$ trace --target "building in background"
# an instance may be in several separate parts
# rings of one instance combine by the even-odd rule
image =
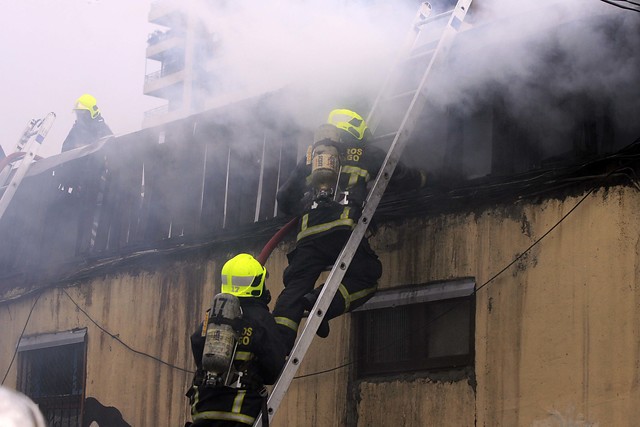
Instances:
[[[144,85],[144,94],[167,100],[167,104],[146,112],[142,127],[148,127],[178,119],[203,110],[207,99],[212,95],[215,89],[211,73],[212,62],[216,53],[215,35],[211,34],[197,14],[192,1],[181,2],[174,0],[156,0],[151,2],[148,21],[161,27],[149,35],[146,54],[147,62],[147,72]],[[203,1],[200,5],[207,5]]]

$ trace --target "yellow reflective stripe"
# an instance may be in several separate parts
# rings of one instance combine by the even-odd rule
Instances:
[[[297,323],[292,320],[285,317],[274,317],[276,324],[278,324],[287,327],[291,329],[295,332],[297,332],[299,324]]]
[[[210,311],[210,309],[206,311],[202,329],[201,334],[202,337],[206,337],[206,333],[208,325],[208,321],[211,309]]]
[[[313,146],[309,145],[311,146],[308,146],[306,154],[306,164],[309,165],[311,164],[313,148]],[[311,175],[310,175],[305,179],[307,179],[307,183],[310,184],[311,180]]]
[[[377,286],[376,286],[362,290],[350,295],[349,298],[349,304],[357,300],[367,296],[377,290]]]
[[[218,420],[233,421],[247,424],[252,425],[256,418],[247,415],[236,413],[220,411],[205,411],[192,416],[192,421],[207,420]]]
[[[246,361],[251,359],[253,355],[251,352],[245,351],[237,351],[234,360]]]
[[[306,230],[308,225],[308,214],[304,214],[301,221],[301,230]]]
[[[235,413],[240,414],[244,398],[246,394],[246,390],[238,390],[238,391],[234,400],[232,408],[232,412]]]
[[[357,300],[367,296],[377,290],[377,286],[369,288],[350,294],[349,293],[345,286],[341,283],[338,288],[344,301],[345,307],[344,311],[345,313],[349,310],[351,303]]]
[[[345,303],[345,307],[344,312],[346,313],[348,310],[350,303],[350,297],[348,291],[342,283],[341,283],[338,290],[339,290],[343,298]]]
[[[354,227],[354,221],[351,219],[340,219],[327,223],[316,226],[310,227],[305,230],[300,232],[297,236],[297,240],[300,240],[311,235],[321,233],[329,230],[334,227],[343,225],[348,226],[352,228]]]
[[[368,171],[359,167],[355,166],[344,166],[341,170],[342,173],[345,173],[350,175],[348,186],[352,186],[356,184],[358,177],[362,177],[367,183],[370,179],[370,175]]]
[[[308,214],[303,215],[301,230],[297,236],[297,240],[300,240],[311,235],[321,233],[329,230],[337,226],[347,226],[351,228],[355,227],[355,223],[353,219],[349,218],[350,207],[345,207],[341,215],[340,214],[340,219],[310,227],[307,226]]]
[[[194,415],[197,413],[196,408],[196,406],[199,402],[199,394],[198,387],[194,385],[194,386],[191,387],[194,389],[193,402],[193,403],[191,406],[191,414]]]

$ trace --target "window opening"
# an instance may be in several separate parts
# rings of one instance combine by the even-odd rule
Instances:
[[[85,379],[85,343],[86,329],[73,331],[53,334],[47,334],[23,338],[19,345],[18,389],[32,399],[39,407],[49,425],[59,427],[80,426]]]
[[[455,280],[391,290],[379,291],[374,297],[361,307],[354,311],[357,342],[357,377],[385,375],[460,368],[473,365],[474,355],[475,282],[471,279]]]

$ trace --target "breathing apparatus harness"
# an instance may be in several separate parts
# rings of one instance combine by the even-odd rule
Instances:
[[[335,202],[345,205],[349,203],[348,196],[348,191],[339,189],[339,182],[342,168],[341,164],[345,157],[344,152],[344,145],[341,140],[339,129],[331,124],[324,124],[317,129],[314,135],[314,143],[307,149],[307,164],[311,165],[311,174],[307,179],[312,191],[312,203],[311,208],[313,209],[324,203]]]

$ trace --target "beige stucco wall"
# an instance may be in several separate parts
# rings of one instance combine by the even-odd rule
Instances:
[[[358,382],[351,404],[356,406],[358,426],[602,426],[636,426],[639,411],[633,403],[638,401],[639,345],[638,225],[635,216],[640,203],[638,193],[628,187],[592,193],[565,219],[523,257],[477,292],[476,337],[476,391],[469,381],[436,382],[423,379]],[[371,241],[386,268],[380,285],[384,288],[461,277],[475,277],[478,288],[498,273],[560,221],[581,199],[582,195],[561,200],[551,199],[538,204],[523,202],[475,213],[444,215],[381,228]],[[293,383],[294,396],[289,395],[277,420],[288,426],[304,425],[303,421],[318,420],[338,409],[345,411],[334,422],[347,420],[348,404],[338,401],[328,409],[324,403],[326,396],[346,394],[350,367],[345,367],[330,374],[318,375],[310,386]],[[302,374],[329,369],[354,361],[333,340],[316,340],[312,352],[301,369]],[[312,362],[317,369],[307,369]]]
[[[332,334],[327,340],[315,340],[296,378],[273,424],[277,426],[520,426],[634,426],[638,417],[639,347],[638,220],[639,193],[627,187],[594,192],[526,255],[477,292],[475,390],[470,381],[432,381],[424,378],[383,380],[360,382],[354,380],[350,316],[332,322]],[[580,196],[532,204],[524,202],[473,213],[442,215],[381,228],[371,241],[386,266],[380,286],[385,287],[472,276],[480,287],[548,231],[581,200]],[[169,261],[152,270],[101,277],[65,291],[99,323],[137,349],[177,365],[192,368],[187,336],[208,304],[214,288],[209,278],[220,264],[209,260]],[[180,425],[188,409],[183,394],[190,376],[128,351],[122,345],[97,329],[60,290],[49,290],[40,298],[27,328],[26,335],[87,326],[89,351],[86,394],[117,408],[131,425]],[[30,297],[0,305],[0,370],[4,372],[34,299]],[[276,250],[268,262],[270,288],[277,296],[288,243]],[[15,385],[15,363],[6,382]]]
[[[46,290],[37,301],[25,332],[25,336],[87,327],[86,397],[93,397],[106,407],[112,406],[120,412],[124,420],[134,426],[163,425],[179,425],[184,422],[188,408],[184,394],[192,375],[158,362],[133,350],[144,353],[181,368],[193,370],[188,337],[198,322],[213,294],[212,281],[205,279],[212,276],[215,262],[201,263],[196,266],[183,262],[171,262],[157,268],[152,272],[142,270],[131,274],[107,275],[73,287]],[[0,369],[6,370],[35,298],[29,297],[0,306],[0,324],[4,325],[0,332]],[[16,386],[17,364],[15,360],[5,383],[12,388]],[[98,328],[93,321],[128,345],[130,349]]]
[[[460,411],[467,413],[460,423],[451,419],[441,420],[426,414],[423,425],[538,426],[574,425],[633,426],[638,424],[638,408],[639,341],[638,224],[636,217],[640,197],[637,190],[617,188],[609,191],[601,190],[591,195],[527,254],[477,293],[476,336],[476,378],[478,383],[475,408],[471,403]],[[423,221],[415,221],[402,228],[383,229],[374,240],[386,267],[382,285],[389,286],[473,275],[479,288],[541,237],[578,203],[581,196],[562,200],[550,200],[534,205],[523,203],[475,214],[443,216]],[[393,392],[387,408],[400,407],[409,395]],[[425,400],[436,399],[442,391],[427,384],[422,389]],[[369,387],[362,387],[362,402],[369,400]],[[466,401],[468,386],[458,391],[459,399]],[[442,402],[446,410],[454,403]]]

